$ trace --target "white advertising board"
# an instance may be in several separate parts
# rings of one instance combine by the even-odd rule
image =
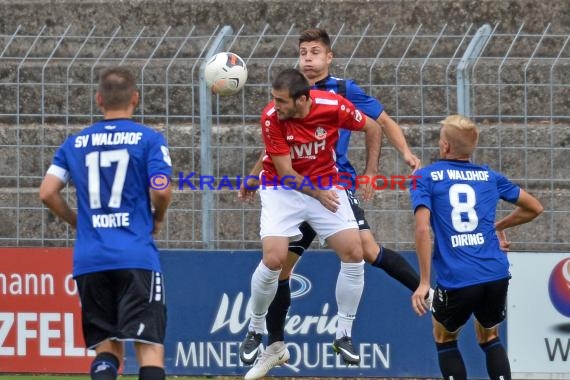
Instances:
[[[514,378],[561,379],[570,379],[570,253],[519,253],[509,252],[512,278],[510,284],[508,300],[508,320],[507,327],[508,353]]]

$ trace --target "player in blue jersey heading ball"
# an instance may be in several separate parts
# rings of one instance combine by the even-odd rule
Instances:
[[[398,151],[407,165],[414,171],[420,167],[420,160],[411,152],[401,129],[385,110],[383,105],[375,98],[367,94],[352,80],[338,78],[330,75],[329,68],[333,59],[330,37],[325,30],[318,28],[311,28],[302,32],[299,38],[299,62],[301,70],[309,80],[312,88],[336,93],[348,99],[359,110],[369,118],[376,121],[390,142]],[[279,362],[274,347],[283,345],[286,316],[291,303],[289,279],[294,266],[306,249],[310,246],[317,234],[308,223],[302,223],[299,227],[303,235],[301,240],[290,243],[286,266],[281,271],[276,295],[268,310],[266,321],[268,333],[268,346],[263,355],[258,357],[262,336],[250,326],[249,330],[240,348],[240,358],[244,364],[255,364],[245,377],[250,380],[262,377]],[[416,290],[419,284],[419,276],[410,264],[398,253],[378,244],[370,228],[355,192],[354,184],[357,173],[348,158],[348,148],[351,135],[351,130],[341,129],[339,138],[335,148],[337,168],[342,179],[353,184],[346,192],[359,227],[365,261],[375,267],[383,270],[412,291]],[[348,363],[355,364],[360,361],[359,350],[353,346],[350,336],[337,335],[332,348]],[[242,186],[239,196],[243,200],[251,200],[256,192]],[[262,155],[250,173],[253,176],[258,176],[262,168]],[[250,179],[248,185],[250,189],[258,185]],[[427,291],[426,296],[433,292]]]
[[[531,221],[543,211],[542,203],[501,174],[492,170],[487,166],[470,162],[470,158],[477,145],[478,129],[470,119],[457,115],[451,115],[441,122],[439,148],[441,160],[418,171],[419,179],[415,188],[410,189],[412,205],[415,213],[415,239],[420,271],[420,285],[412,297],[412,307],[419,316],[428,311],[424,296],[430,285],[432,254],[430,227],[433,231],[433,265],[437,274],[437,285],[431,311],[440,368],[445,380],[467,380],[465,366],[456,341],[460,331],[473,313],[477,340],[486,356],[486,366],[491,380],[511,380],[511,375],[508,357],[499,338],[498,325],[505,319],[507,291],[510,277],[508,259],[506,254],[509,244],[504,233],[505,229]],[[495,223],[496,207],[501,199],[517,206],[510,214]]]
[[[165,139],[160,133],[131,119],[139,100],[135,77],[127,67],[110,67],[101,73],[96,98],[97,104],[104,114],[104,118],[75,135],[70,136],[57,151],[40,188],[40,198],[47,207],[77,230],[73,262],[73,273],[81,300],[83,336],[87,347],[97,352],[90,369],[91,378],[101,380],[116,379],[124,354],[124,341],[133,341],[139,366],[139,380],[164,380],[164,340],[166,324],[166,311],[164,295],[164,282],[159,261],[159,254],[152,235],[159,230],[171,199],[170,177],[172,173],[170,156]],[[77,214],[71,209],[61,192],[70,179],[76,187]],[[153,189],[149,188],[152,179]]]

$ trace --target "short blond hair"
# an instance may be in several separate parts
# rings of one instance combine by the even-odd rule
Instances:
[[[461,115],[450,115],[439,123],[443,125],[442,130],[444,138],[450,145],[450,149],[453,153],[461,155],[471,155],[477,146],[479,131],[475,123],[470,119]]]

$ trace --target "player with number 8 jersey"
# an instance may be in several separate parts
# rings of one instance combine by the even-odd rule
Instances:
[[[444,288],[457,288],[509,277],[509,265],[507,257],[500,249],[494,225],[496,204],[500,198],[513,204],[519,199],[520,187],[509,180],[502,174],[492,170],[488,166],[465,161],[443,159],[415,173],[418,177],[417,188],[411,190],[412,200],[415,207],[423,206],[438,211],[432,213],[434,237],[433,258],[434,267],[439,275],[437,281]],[[474,263],[483,263],[475,268]]]
[[[495,380],[511,380],[510,362],[499,336],[499,326],[506,316],[506,301],[510,277],[508,257],[503,250],[509,249],[505,234],[505,229],[529,222],[542,213],[543,208],[538,200],[500,173],[492,170],[488,166],[471,162],[471,157],[477,146],[479,131],[474,121],[460,115],[450,115],[441,122],[439,150],[441,160],[417,171],[417,186],[410,189],[411,201],[414,212],[416,250],[420,272],[420,283],[412,298],[412,307],[419,316],[428,312],[424,296],[430,285],[432,254],[434,267],[437,273],[437,285],[431,309],[432,313],[433,335],[436,345],[440,369],[444,379],[464,380],[469,379],[457,340],[460,332],[472,314],[478,343],[485,354],[485,361],[489,378]],[[501,199],[518,207],[496,222],[496,208]],[[431,248],[431,239],[430,226],[433,231],[433,254]]]

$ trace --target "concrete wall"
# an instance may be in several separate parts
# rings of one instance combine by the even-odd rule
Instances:
[[[414,30],[421,24],[428,30],[436,31],[446,22],[453,28],[462,30],[471,23],[480,24],[501,22],[501,30],[515,32],[524,22],[526,31],[540,32],[551,22],[553,32],[565,31],[570,22],[567,0],[536,1],[528,0],[372,0],[365,1],[357,0],[235,0],[231,1],[201,0],[163,0],[147,1],[135,0],[113,1],[108,0],[90,1],[56,0],[1,0],[0,5],[0,31],[7,32],[13,30],[19,25],[24,25],[26,30],[36,30],[45,25],[56,27],[71,24],[80,29],[96,25],[105,27],[110,30],[119,25],[126,31],[139,29],[142,24],[151,27],[161,27],[169,25],[175,28],[196,25],[208,29],[217,24],[229,24],[235,27],[246,26],[248,30],[256,30],[268,23],[276,30],[286,31],[293,23],[302,27],[319,24],[329,28],[345,23],[348,30],[360,30],[363,25],[370,24],[375,30],[383,30],[388,25],[396,24],[405,26],[409,30]]]

